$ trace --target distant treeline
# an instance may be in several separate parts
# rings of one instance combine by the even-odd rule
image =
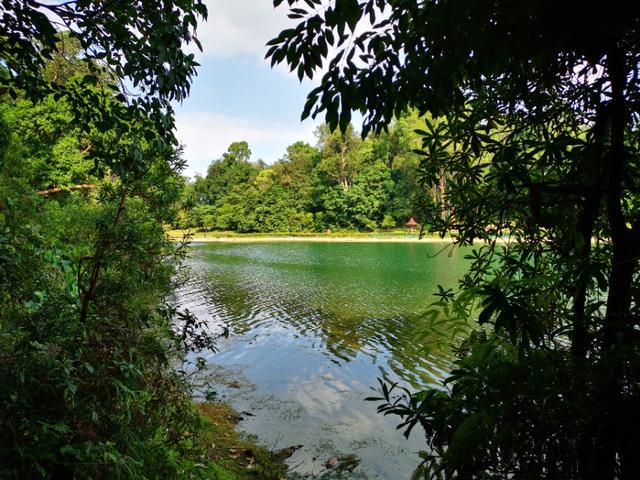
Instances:
[[[420,219],[422,211],[439,198],[439,188],[421,188],[418,178],[420,156],[413,151],[420,147],[420,137],[413,131],[425,123],[415,114],[402,116],[387,132],[361,139],[350,125],[343,135],[339,130],[331,132],[325,124],[316,130],[317,146],[299,142],[288,147],[283,157],[271,166],[261,161],[251,161],[250,146],[244,141],[232,143],[223,157],[212,162],[205,176],[198,176],[187,184],[180,203],[174,227],[183,228],[198,228],[210,230],[231,230],[241,232],[283,232],[345,230],[373,230],[402,226],[411,216]]]

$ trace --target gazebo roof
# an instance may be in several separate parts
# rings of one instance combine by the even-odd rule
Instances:
[[[418,225],[418,224],[414,218],[412,216],[405,224],[405,226],[410,226],[414,227]]]

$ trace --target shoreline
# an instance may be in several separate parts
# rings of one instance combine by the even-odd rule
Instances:
[[[421,239],[417,235],[387,234],[335,235],[327,234],[281,235],[277,234],[265,235],[243,234],[235,234],[231,235],[222,233],[207,232],[205,233],[193,233],[190,238],[190,243],[273,243],[284,242],[288,243],[292,242],[309,243],[428,243],[449,244],[453,244],[453,238],[449,237],[442,238],[435,236],[426,236]],[[179,241],[183,239],[182,235],[177,235],[169,233],[168,236],[171,241]]]

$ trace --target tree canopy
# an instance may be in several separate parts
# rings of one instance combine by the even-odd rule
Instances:
[[[194,57],[181,49],[193,34],[197,19],[207,16],[203,2],[106,2],[90,1],[48,2],[7,0],[0,3],[0,277],[0,478],[230,478],[206,454],[206,424],[193,403],[193,384],[188,372],[197,369],[195,354],[203,348],[213,348],[214,335],[187,311],[180,310],[171,299],[183,247],[168,241],[161,223],[168,220],[183,184],[181,151],[174,145],[171,101],[185,98],[195,68]]]
[[[389,132],[370,136],[363,141],[350,125],[344,134],[322,125],[316,131],[317,145],[313,146],[300,141],[289,146],[283,157],[272,165],[250,161],[250,151],[246,142],[234,142],[220,158],[212,162],[205,177],[198,176],[186,185],[179,212],[174,224],[179,227],[238,231],[243,232],[285,232],[343,230],[371,230],[400,227],[413,215],[419,218],[438,200],[433,194],[417,183],[418,155],[412,150],[420,146],[420,137],[412,132],[411,125],[417,125],[419,120],[416,114],[403,116],[395,121]]]
[[[640,377],[638,367],[640,219],[637,180],[640,83],[640,6],[631,2],[615,2],[604,8],[598,2],[497,2],[470,0],[407,2],[388,0],[342,0],[326,6],[318,0],[288,0],[291,18],[299,22],[270,42],[268,54],[273,63],[286,63],[301,76],[311,76],[325,60],[329,67],[319,86],[311,91],[302,116],[324,114],[330,126],[345,131],[354,110],[364,114],[363,133],[384,129],[394,117],[410,107],[429,115],[420,133],[423,139],[420,175],[423,185],[437,185],[437,178],[446,178],[446,192],[432,210],[432,224],[442,232],[450,232],[463,244],[481,238],[485,243],[472,252],[473,265],[457,293],[440,291],[440,315],[459,320],[477,319],[480,326],[459,349],[460,359],[443,388],[398,397],[384,384],[381,411],[401,415],[408,430],[419,423],[426,431],[428,444],[421,473],[428,478],[632,478],[640,471],[637,435],[629,425],[637,423]]]
[[[637,35],[639,7],[633,3],[618,1],[606,10],[596,1],[555,3],[550,1],[506,2],[459,0],[417,2],[413,5],[391,0],[342,0],[325,8],[320,0],[275,0],[275,6],[285,3],[292,7],[289,17],[300,20],[296,27],[285,30],[271,42],[267,55],[273,63],[286,62],[291,69],[311,78],[321,64],[327,61],[328,67],[320,86],[311,91],[302,116],[324,112],[332,129],[339,124],[344,129],[351,119],[351,111],[358,110],[365,115],[363,134],[383,127],[408,106],[438,114],[463,106],[470,91],[489,90],[493,95],[489,101],[497,106],[514,107],[519,99],[530,108],[546,103],[545,94],[575,78],[575,100],[589,102],[585,107],[597,105],[599,99],[586,94],[603,86],[607,79],[584,81],[597,65],[614,53],[635,56],[639,48]],[[625,71],[633,71],[634,61],[629,57]],[[330,46],[338,50],[330,59]]]
[[[195,34],[198,19],[206,19],[207,9],[202,0],[167,1],[163,0],[144,0],[124,3],[83,0],[60,2],[48,2],[8,0],[1,3],[0,12],[2,19],[0,27],[0,57],[6,70],[0,77],[0,92],[16,97],[22,92],[28,100],[39,100],[50,94],[67,98],[80,125],[96,124],[105,129],[126,124],[131,128],[131,120],[150,119],[156,131],[165,142],[175,143],[171,101],[182,101],[188,94],[197,64],[192,53],[186,53],[182,47],[191,42],[199,43]],[[63,58],[69,49],[76,50],[74,63],[85,66],[75,71],[83,74],[80,81],[75,83],[64,83],[50,73],[57,66],[54,57]],[[104,99],[85,88],[105,79],[104,70],[110,72],[108,85],[101,85],[101,90],[123,102],[117,112],[105,112]],[[143,133],[150,138],[154,134],[146,128]]]

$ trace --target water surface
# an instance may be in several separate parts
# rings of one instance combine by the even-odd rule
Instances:
[[[240,428],[256,435],[261,443],[274,450],[296,444],[305,445],[288,462],[300,473],[322,473],[327,458],[352,452],[363,460],[357,472],[361,477],[375,479],[408,478],[417,463],[415,452],[425,447],[422,434],[417,430],[408,441],[395,428],[398,418],[377,415],[374,403],[364,401],[382,373],[412,389],[438,383],[446,374],[450,359],[448,351],[452,333],[445,332],[440,338],[424,338],[425,312],[438,285],[453,287],[464,271],[465,263],[460,252],[443,251],[442,244],[390,243],[262,243],[258,244],[193,244],[187,265],[190,280],[177,292],[181,304],[216,328],[229,327],[231,336],[219,344],[220,351],[211,357],[211,376],[220,382],[219,393],[238,410],[248,412]]]

